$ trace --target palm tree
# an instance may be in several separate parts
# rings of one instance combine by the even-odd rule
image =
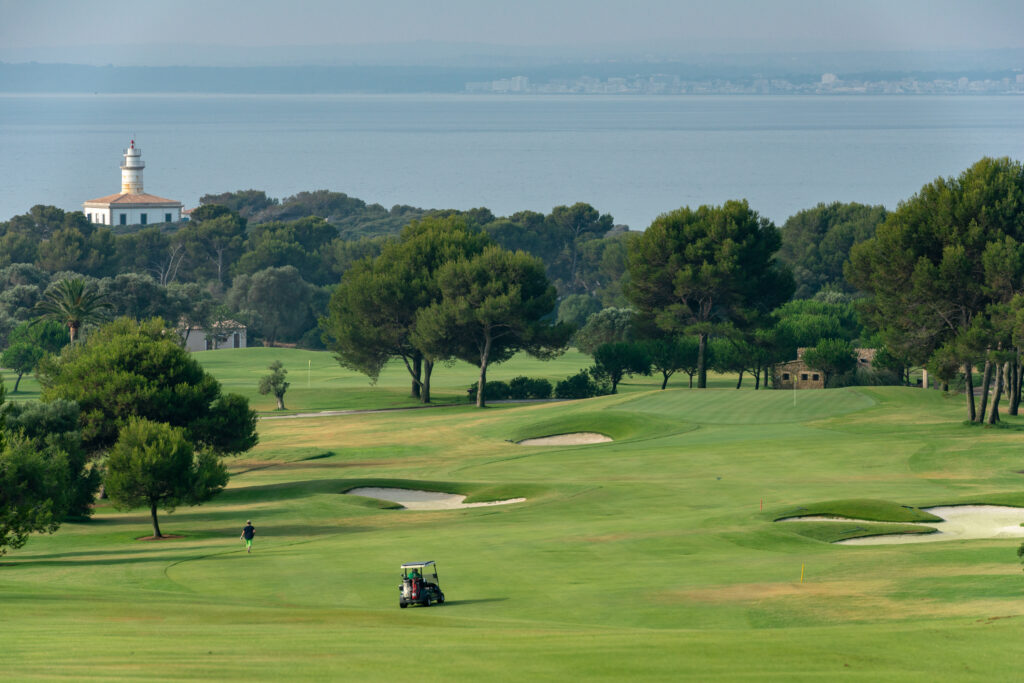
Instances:
[[[107,312],[111,307],[104,295],[94,288],[88,286],[83,278],[61,280],[47,290],[42,300],[37,303],[36,310],[42,314],[41,318],[59,321],[68,326],[71,344],[75,342],[78,336],[78,331],[82,325],[103,320]]]

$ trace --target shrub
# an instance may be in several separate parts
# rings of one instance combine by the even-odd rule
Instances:
[[[485,385],[485,390],[484,401],[505,400],[509,398],[510,394],[509,384],[499,380],[488,380]],[[470,401],[476,402],[478,383],[474,383],[467,390]]]
[[[552,393],[552,385],[547,379],[539,378],[529,378],[524,376],[520,376],[513,379],[509,382],[509,398],[520,400],[527,399],[543,399],[550,398]]]
[[[594,397],[600,394],[601,387],[592,377],[590,373],[585,370],[581,370],[580,372],[565,379],[558,382],[555,388],[555,397],[561,399],[577,399]]]

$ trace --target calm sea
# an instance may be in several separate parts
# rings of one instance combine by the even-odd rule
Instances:
[[[641,97],[361,96],[160,96],[58,95],[54,96],[0,96],[0,221],[42,202],[74,211],[85,200],[119,191],[121,151],[133,136],[143,151],[146,191],[194,206],[202,194],[256,187],[280,198],[307,189],[331,189],[390,207],[397,203],[436,208],[488,207],[500,215],[523,209],[549,211],[554,205],[585,201],[636,229],[646,227],[658,214],[679,207],[746,197],[755,209],[779,223],[798,210],[834,200],[894,206],[938,175],[955,175],[984,155],[1024,158],[1024,98],[1016,97]]]

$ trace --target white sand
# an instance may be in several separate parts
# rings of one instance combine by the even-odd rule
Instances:
[[[906,523],[916,526],[936,528],[936,533],[892,534],[854,538],[836,542],[845,545],[876,545],[933,542],[953,540],[1005,538],[1024,538],[1024,508],[983,505],[965,505],[961,506],[944,506],[921,509],[943,519],[937,522]],[[858,519],[816,516],[786,518],[778,521],[821,521],[844,522],[879,523]]]
[[[517,442],[519,445],[534,446],[569,445],[584,445],[608,442],[614,441],[610,437],[596,432],[579,432],[566,434],[548,436],[544,437],[527,439]]]
[[[344,492],[348,495],[355,495],[398,503],[408,510],[429,510],[458,509],[480,507],[524,502],[526,498],[520,498],[467,504],[463,502],[467,496],[438,492],[393,488],[369,487],[360,487]]]

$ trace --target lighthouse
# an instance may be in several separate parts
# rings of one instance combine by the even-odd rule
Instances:
[[[83,203],[83,211],[91,223],[102,225],[127,226],[177,222],[181,220],[182,204],[177,201],[145,193],[143,183],[143,171],[146,163],[142,160],[142,152],[132,139],[129,146],[123,150],[121,167],[121,189],[120,193],[89,200]]]
[[[128,148],[124,150],[123,157],[121,164],[121,194],[143,194],[143,171],[145,164],[141,158],[141,149],[135,147],[135,142],[133,138]]]

